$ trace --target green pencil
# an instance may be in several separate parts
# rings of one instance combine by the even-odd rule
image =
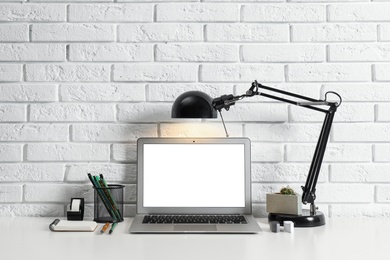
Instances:
[[[123,220],[123,218],[119,209],[109,188],[109,187],[106,182],[102,174],[100,174],[100,183],[102,187],[107,188],[103,190],[106,192],[107,197],[109,200],[118,219],[119,220]]]
[[[107,210],[113,219],[113,223],[114,222],[118,221],[117,215],[114,209],[112,204],[109,199],[109,196],[107,196],[106,191],[107,189],[100,184],[100,180],[99,176],[93,176],[101,195],[101,199],[103,200]]]
[[[113,223],[110,230],[109,229],[109,234],[113,234],[112,233],[117,225],[119,223],[116,222],[114,223]]]

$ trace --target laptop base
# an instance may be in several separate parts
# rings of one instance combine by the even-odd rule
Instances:
[[[142,224],[145,215],[137,215],[134,219],[129,231],[131,233],[135,233],[144,234],[148,233],[152,234],[161,233],[173,233],[182,234],[186,233],[201,234],[215,233],[234,234],[246,234],[257,233],[262,231],[254,217],[251,215],[245,215],[246,221],[247,219],[247,224],[164,224]]]

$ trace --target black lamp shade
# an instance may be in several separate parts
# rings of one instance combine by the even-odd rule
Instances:
[[[212,98],[204,92],[196,91],[190,91],[182,94],[176,99],[172,107],[171,116],[173,118],[217,118],[217,112],[212,106]]]

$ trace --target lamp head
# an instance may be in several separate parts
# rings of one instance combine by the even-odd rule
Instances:
[[[213,99],[210,96],[203,92],[197,91],[189,91],[182,94],[177,98],[173,104],[171,114],[171,118],[217,118],[217,111],[213,108],[212,103]]]

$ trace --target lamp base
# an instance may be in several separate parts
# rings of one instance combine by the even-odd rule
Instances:
[[[302,210],[302,215],[276,214],[278,213],[269,213],[268,218],[269,222],[272,221],[278,221],[282,227],[284,221],[291,221],[293,222],[295,227],[313,227],[325,225],[325,218],[323,213],[319,211],[317,211],[315,215],[310,215],[310,211],[306,209]]]

